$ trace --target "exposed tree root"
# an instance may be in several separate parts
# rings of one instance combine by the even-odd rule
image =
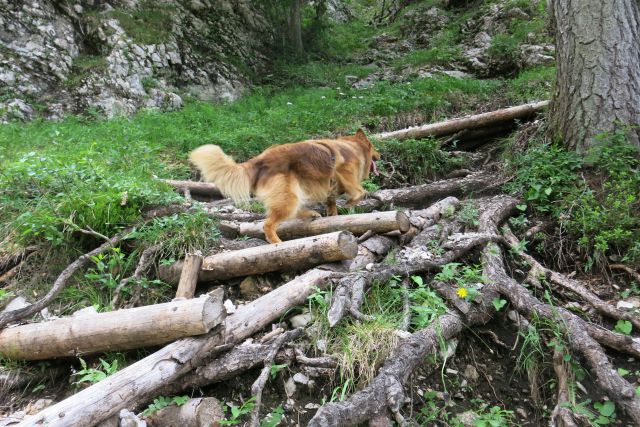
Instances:
[[[312,427],[333,427],[357,425],[386,412],[387,408],[397,414],[404,403],[404,394],[403,387],[413,371],[424,362],[424,358],[429,354],[437,352],[441,340],[447,340],[459,334],[464,329],[463,319],[457,314],[446,314],[437,318],[430,326],[415,333],[401,343],[387,360],[377,375],[368,387],[354,394],[344,401],[340,402],[331,402],[321,407],[307,426]]]
[[[277,337],[271,345],[267,356],[264,360],[264,366],[258,378],[256,379],[251,388],[251,393],[255,398],[255,404],[250,418],[249,427],[257,427],[259,424],[259,416],[263,391],[266,384],[278,350],[286,343],[296,339],[303,335],[304,331],[301,327],[284,333]]]
[[[630,267],[626,265],[620,264],[613,264],[608,266],[610,267],[609,268],[613,270],[621,270],[626,272],[632,277],[640,284],[640,273]]]
[[[614,369],[600,345],[590,336],[588,323],[576,315],[561,307],[553,307],[538,300],[529,291],[507,275],[504,269],[501,249],[496,245],[491,244],[485,250],[485,254],[492,250],[491,271],[488,278],[495,283],[499,290],[510,302],[516,309],[529,318],[536,316],[553,321],[566,332],[571,349],[585,358],[595,378],[596,382],[605,393],[634,420],[636,424],[640,425],[640,399],[636,397],[634,388],[623,378]]]
[[[630,321],[636,329],[640,329],[640,318],[629,313],[627,313],[603,301],[596,295],[592,292],[581,282],[549,269],[545,267],[536,260],[521,249],[517,238],[507,226],[503,230],[503,235],[513,250],[532,267],[528,274],[537,280],[542,277],[572,292],[588,303],[600,313],[617,320],[621,319]]]
[[[551,415],[550,427],[578,427],[573,412],[566,406],[572,403],[570,398],[569,389],[570,378],[571,374],[564,360],[564,356],[558,347],[556,347],[553,356],[553,366],[558,380],[557,389],[557,403]]]

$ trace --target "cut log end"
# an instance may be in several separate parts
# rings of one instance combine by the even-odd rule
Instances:
[[[411,225],[409,218],[404,212],[398,211],[397,210],[396,216],[396,220],[398,224],[398,228],[400,232],[405,233],[410,229]]]
[[[339,233],[338,240],[338,245],[345,259],[350,259],[354,258],[357,254],[358,250],[358,243],[357,239],[353,234],[349,232],[344,231]]]

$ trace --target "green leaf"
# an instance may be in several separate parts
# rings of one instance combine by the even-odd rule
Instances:
[[[423,280],[421,276],[411,276],[412,280],[419,286],[423,286],[424,284]]]
[[[621,333],[625,335],[630,335],[630,334],[632,330],[632,325],[630,321],[622,320],[618,320],[615,327],[615,331]]]
[[[625,376],[629,374],[631,372],[623,368],[618,368],[617,371],[620,376]]]
[[[189,399],[189,396],[185,395],[181,396],[177,396],[172,399],[172,402],[176,404],[177,406],[181,406],[185,404]]]
[[[492,301],[492,303],[497,312],[498,311],[499,311],[506,305],[507,301],[503,299],[495,298]]]
[[[527,207],[527,205],[525,204],[520,204],[516,205],[516,208],[522,212],[526,211]]]
[[[598,402],[594,403],[594,407],[602,416],[606,417],[610,417],[615,411],[615,406],[613,402],[611,401],[606,401],[602,403]]]

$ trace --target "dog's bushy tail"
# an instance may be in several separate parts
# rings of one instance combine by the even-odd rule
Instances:
[[[249,174],[246,168],[236,163],[232,158],[225,154],[219,146],[215,145],[203,145],[191,152],[189,159],[201,172],[205,181],[214,183],[220,190],[224,196],[232,198],[236,204],[246,203],[250,200],[251,182]]]

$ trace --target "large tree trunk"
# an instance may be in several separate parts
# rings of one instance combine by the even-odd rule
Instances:
[[[596,135],[613,130],[620,126],[640,124],[640,14],[638,0],[617,0],[613,1],[591,0],[572,1],[552,0],[550,6],[556,29],[557,80],[550,113],[550,129],[553,137],[562,139],[567,147],[583,153],[597,144]],[[629,131],[629,140],[640,147],[640,127]]]
[[[302,25],[301,10],[302,0],[291,0],[289,11],[289,32],[291,43],[293,49],[295,54],[300,55],[304,53],[303,47],[302,36]]]

